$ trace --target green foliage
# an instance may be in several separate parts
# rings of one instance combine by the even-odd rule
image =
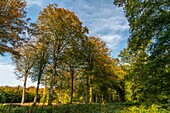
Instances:
[[[53,90],[53,88],[56,82],[56,75],[58,75],[61,79],[63,74],[59,73],[60,70],[62,70],[60,64],[64,64],[64,61],[63,54],[64,56],[66,51],[67,53],[67,49],[74,48],[71,46],[77,45],[76,43],[81,40],[82,37],[83,39],[86,32],[87,31],[85,27],[82,26],[82,24],[77,16],[72,12],[63,8],[58,8],[58,5],[56,4],[52,4],[50,5],[49,5],[41,11],[37,21],[37,27],[40,33],[41,39],[42,40],[44,40],[40,43],[49,47],[48,52],[49,50],[49,62],[48,66],[51,68],[47,68],[47,71],[51,71],[52,72],[48,74],[48,78],[52,78],[47,81],[49,81],[48,84],[47,84],[50,90],[48,96],[48,103],[51,104],[52,102],[52,97],[54,93]],[[61,83],[62,85],[62,80]]]
[[[142,105],[138,106],[134,106],[127,108],[126,108],[120,113],[133,113],[131,112],[136,113],[169,113],[169,111],[162,108],[160,108],[160,106],[153,104],[152,105],[147,107],[148,106]]]
[[[109,104],[68,104],[53,106],[44,106],[42,110],[42,107],[43,106],[38,106],[33,109],[33,112],[36,113],[40,113],[42,111],[42,113],[68,113],[88,113],[167,113],[170,111],[161,107],[163,106],[152,104],[148,105],[144,103],[111,103]],[[29,112],[31,108],[31,106],[14,107],[12,106],[10,113],[20,113]],[[9,110],[9,107],[7,106],[1,106],[0,111],[1,112],[5,112]]]
[[[130,27],[130,36],[128,40],[128,46],[125,50],[121,52],[122,61],[129,64],[129,68],[125,67],[128,72],[127,75],[130,81],[133,81],[133,85],[130,90],[133,92],[132,98],[134,96],[133,100],[138,101],[142,101],[168,103],[168,100],[170,92],[169,83],[170,79],[169,75],[170,75],[169,67],[170,63],[170,42],[169,37],[170,33],[169,31],[170,27],[170,23],[169,19],[170,17],[169,8],[170,4],[169,0],[134,0],[136,1],[130,0],[114,0],[114,4],[123,8]]]
[[[21,102],[22,94],[22,90],[20,89],[21,90],[17,90],[17,88],[13,87],[0,87],[0,103],[12,103],[10,102],[15,103],[20,103]],[[34,92],[31,92],[29,91],[25,93],[25,102],[32,102],[34,99]],[[39,94],[38,97],[38,101],[39,103],[41,97]]]

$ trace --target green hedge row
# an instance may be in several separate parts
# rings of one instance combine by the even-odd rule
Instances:
[[[11,91],[4,91],[0,90],[0,103],[10,103],[11,102],[16,103],[20,103],[22,98],[22,91],[17,91],[19,92],[13,91],[15,92]],[[26,92],[25,95],[25,102],[33,102],[34,98],[34,94]],[[38,102],[40,101],[40,97],[39,95]]]

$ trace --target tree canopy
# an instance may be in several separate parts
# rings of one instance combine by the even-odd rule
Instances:
[[[27,12],[25,11],[26,3],[22,0],[1,0],[0,5],[0,24],[1,22],[0,29],[0,53],[1,55],[6,52],[13,54],[17,54],[19,53],[15,50],[16,48],[16,47],[21,45],[25,38],[24,35],[26,31],[27,25],[27,21],[28,23],[29,17],[27,20],[26,15]]]
[[[170,54],[170,40],[169,36],[170,22],[169,20],[170,16],[169,8],[170,10],[170,1],[168,0],[141,0],[143,1],[138,0],[132,1],[134,0],[114,0],[114,4],[118,6],[123,7],[127,19],[129,23],[130,29],[130,36],[128,40],[128,48],[126,49],[129,54],[130,55],[134,57],[135,62],[139,63],[140,62],[142,63],[138,66],[133,69],[135,70],[139,73],[138,76],[145,76],[145,79],[141,80],[139,80],[145,84],[143,89],[142,91],[146,90],[146,92],[150,92],[150,96],[148,97],[149,99],[152,95],[152,98],[158,97],[160,101],[161,100],[164,100],[168,94],[167,90],[169,90],[167,84],[169,84],[167,81],[169,80],[169,76]],[[141,54],[140,59],[139,58],[139,54]],[[143,56],[143,60],[141,59]],[[143,73],[143,75],[139,74]],[[164,99],[163,99],[163,95],[164,95]],[[124,58],[126,57],[121,57]]]

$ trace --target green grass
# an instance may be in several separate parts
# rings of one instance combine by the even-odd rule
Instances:
[[[44,106],[42,111],[42,106],[36,106],[33,111],[33,113],[169,113],[170,111],[169,106],[164,107],[156,104],[140,103],[110,103],[106,104],[63,104],[50,107],[51,106]],[[18,107],[12,106],[10,110],[9,107],[10,106],[4,106],[0,105],[0,113],[10,112],[11,113],[27,113],[30,111],[31,107],[32,106],[24,106]]]

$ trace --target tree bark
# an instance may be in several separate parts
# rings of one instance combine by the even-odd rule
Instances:
[[[102,97],[101,101],[102,105],[104,102],[104,98],[102,93]]]
[[[74,71],[75,70],[71,71],[71,82],[72,80],[71,85],[71,99],[70,101],[71,105],[73,101],[73,97],[74,87]]]
[[[45,83],[43,93],[43,103],[46,102],[46,84],[47,84],[45,79]],[[47,78],[48,77],[44,78],[47,79]]]
[[[57,60],[56,54],[54,53],[56,53],[56,49],[54,49],[53,60],[53,71],[52,78],[50,86],[49,92],[48,105],[51,106],[52,106],[53,96],[53,88],[56,74]]]
[[[96,104],[98,101],[98,97],[96,93],[95,100]]]
[[[89,76],[87,74],[86,83],[87,81],[86,86],[86,103],[89,103]]]
[[[52,80],[51,80],[50,89],[49,89],[49,95],[48,95],[48,104],[49,106],[52,106],[52,101],[53,101],[53,87],[54,87],[55,76],[56,76],[56,67],[57,67],[57,55],[56,55],[56,45],[54,44],[54,50],[53,50],[53,74],[52,74]],[[59,52],[59,51],[58,52]],[[59,53],[58,53],[59,54]]]
[[[37,85],[36,89],[36,93],[34,99],[33,105],[36,105],[38,96],[39,88],[41,78],[41,74],[39,74],[38,77]]]
[[[89,95],[90,99],[89,97],[89,103],[93,102],[92,101],[92,84],[90,84],[90,89],[89,87],[90,93],[90,97]]]
[[[63,91],[62,93],[63,84],[62,81],[63,79],[61,75],[60,80],[60,86],[59,95],[60,93],[59,103],[63,103],[63,93],[62,95]]]
[[[53,71],[51,83],[49,90],[49,94],[48,103],[49,106],[52,106],[53,96],[52,98],[53,94],[53,89],[55,77],[54,72],[55,74],[54,70],[55,71],[54,69]]]
[[[27,73],[27,71],[24,76],[24,83],[23,88],[22,97],[21,104],[24,104],[25,96],[26,88],[27,76],[28,76]]]

